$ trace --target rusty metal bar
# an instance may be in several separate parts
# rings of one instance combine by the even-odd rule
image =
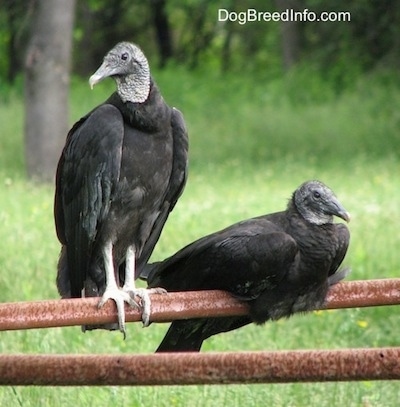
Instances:
[[[69,326],[75,325],[108,323],[118,320],[115,305],[112,301],[108,301],[101,310],[97,308],[98,298],[93,298],[79,299],[55,300],[28,302],[0,303],[0,330],[10,330]],[[152,296],[151,322],[167,322],[177,319],[218,316],[246,315],[247,311],[247,306],[221,291],[201,291],[197,292],[183,292]],[[343,282],[332,287],[328,295],[326,308],[330,309],[400,304],[400,279],[382,279],[374,280]],[[127,322],[140,321],[140,314],[138,310],[126,307],[126,318]]]
[[[374,280],[363,280],[347,282],[343,282],[332,287],[328,293],[327,302],[325,306],[326,309],[352,308],[391,305],[400,305],[400,279],[376,279]]]
[[[42,386],[119,385],[141,386],[148,385],[169,385],[267,383],[310,382],[376,380],[400,380],[400,348],[381,348],[376,349],[312,350],[268,352],[187,353],[181,354],[123,355],[0,355],[0,385],[38,385]]]

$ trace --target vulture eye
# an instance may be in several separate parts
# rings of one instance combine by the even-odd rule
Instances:
[[[319,192],[318,191],[314,191],[313,194],[314,198],[319,199],[321,196]]]
[[[124,52],[126,53],[124,53],[121,55],[121,59],[125,61],[128,59],[128,53]]]

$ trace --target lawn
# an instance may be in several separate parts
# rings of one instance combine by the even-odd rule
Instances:
[[[310,83],[299,84],[292,77],[284,82],[263,80],[262,86],[250,78],[224,78],[208,74],[180,72],[178,76],[167,70],[155,74],[167,102],[183,110],[190,132],[190,173],[186,190],[168,221],[152,259],[162,259],[192,240],[242,219],[285,208],[287,200],[298,185],[308,179],[320,179],[332,188],[351,215],[351,246],[344,263],[353,269],[349,279],[365,279],[395,277],[399,274],[400,166],[399,154],[400,148],[400,90],[392,76],[379,75],[361,79],[347,90],[336,95],[319,83],[320,92],[307,97]],[[54,229],[52,209],[54,186],[26,182],[23,165],[23,116],[22,99],[16,91],[0,102],[0,223],[0,302],[59,298],[54,284],[59,248]],[[295,406],[397,406],[400,395],[399,382],[377,382],[213,386],[57,388],[31,387],[0,387],[0,404],[12,406],[52,406],[56,405],[109,406],[239,406],[250,405]],[[258,327],[251,326],[212,338],[205,343],[203,351],[269,350],[390,346],[398,345],[400,317],[395,307],[314,312]],[[82,334],[78,327],[10,332],[2,332],[1,353],[151,353],[156,348],[168,326],[161,324],[143,330],[139,324],[129,324],[125,342],[119,333],[98,331]],[[71,97],[71,124],[107,96],[113,88],[112,81],[106,82],[91,92],[86,84],[74,79]]]

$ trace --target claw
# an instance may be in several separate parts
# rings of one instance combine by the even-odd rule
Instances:
[[[168,292],[165,289],[159,287],[150,289],[140,288],[130,289],[126,291],[132,298],[139,297],[140,300],[139,303],[142,310],[142,317],[143,327],[148,327],[150,323],[151,307],[151,303],[150,294],[164,294]],[[139,302],[133,301],[137,304]]]
[[[132,307],[140,308],[139,304],[125,291],[121,290],[117,288],[112,288],[108,290],[107,288],[98,304],[98,308],[100,308],[111,298],[115,303],[117,308],[119,329],[122,333],[125,341],[126,336],[125,313],[125,302],[129,304]]]

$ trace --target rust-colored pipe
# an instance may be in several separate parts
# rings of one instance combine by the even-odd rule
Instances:
[[[11,330],[56,327],[77,325],[109,323],[117,321],[116,307],[112,301],[108,301],[101,310],[97,308],[98,298],[86,298],[84,299],[52,300],[42,301],[6,303],[0,304],[0,330]],[[152,295],[151,322],[167,322],[177,319],[218,316],[246,315],[248,307],[223,291],[201,291],[197,292],[184,292]],[[381,279],[375,280],[344,282],[331,287],[325,308],[333,309],[338,308],[362,307],[400,304],[400,279]],[[126,307],[126,318],[127,322],[140,321],[141,317],[138,310]]]
[[[265,352],[247,352],[162,354],[144,355],[0,355],[0,385],[50,385],[54,386],[105,385],[179,385],[207,384],[261,383],[315,382],[328,381],[389,380],[400,379],[400,348],[382,348],[376,349],[316,350]]]

